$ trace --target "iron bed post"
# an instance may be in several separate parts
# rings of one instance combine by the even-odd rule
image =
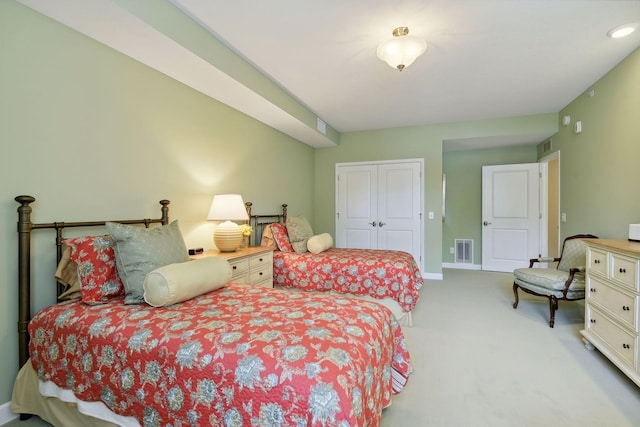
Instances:
[[[21,204],[18,208],[19,219],[17,223],[19,243],[18,255],[19,269],[19,307],[18,323],[19,345],[19,367],[21,368],[26,362],[28,358],[28,335],[27,326],[30,319],[30,246],[31,240],[30,235],[32,227],[31,218],[32,209],[29,205],[35,201],[33,196],[22,195],[15,198],[16,201]]]

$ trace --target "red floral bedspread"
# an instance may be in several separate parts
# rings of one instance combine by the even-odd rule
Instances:
[[[421,273],[412,255],[403,251],[338,248],[332,248],[318,254],[274,251],[274,284],[306,290],[325,291],[333,290],[342,293],[349,293],[359,295],[368,295],[375,298],[391,298],[400,304],[405,313],[413,310],[419,298],[419,290],[423,284]]]
[[[294,293],[275,289],[230,284],[226,287],[171,307],[155,308],[145,305],[124,305],[121,296],[104,305],[89,306],[80,302],[63,303],[48,307],[37,314],[29,324],[31,362],[42,381],[52,381],[59,387],[72,390],[78,398],[87,401],[101,401],[118,414],[136,417],[143,426],[183,426],[192,425],[235,426],[379,426],[382,408],[390,404],[392,394],[400,391],[411,371],[410,359],[400,327],[388,310],[380,305],[319,294]]]

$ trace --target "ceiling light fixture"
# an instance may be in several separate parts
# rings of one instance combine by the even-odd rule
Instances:
[[[638,27],[639,23],[631,23],[627,24],[621,25],[610,30],[607,35],[613,38],[621,38],[629,35],[635,31]]]
[[[412,36],[408,36],[409,31],[408,27],[398,27],[393,30],[393,38],[380,44],[377,49],[377,56],[392,67],[401,71],[410,65],[420,56],[426,51],[427,47],[426,41]]]

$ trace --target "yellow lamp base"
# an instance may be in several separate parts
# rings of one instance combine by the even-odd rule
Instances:
[[[236,224],[230,221],[225,221],[216,228],[214,234],[214,243],[220,252],[235,252],[241,245],[243,236],[240,227]]]

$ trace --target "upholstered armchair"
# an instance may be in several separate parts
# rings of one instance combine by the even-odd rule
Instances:
[[[529,268],[521,268],[514,270],[514,278],[513,290],[515,297],[513,308],[517,308],[519,302],[518,289],[533,295],[549,298],[550,314],[549,327],[554,328],[555,313],[558,308],[558,300],[574,301],[585,298],[585,279],[584,275],[586,263],[586,245],[582,239],[598,237],[590,234],[582,234],[567,237],[564,241],[560,257],[543,257],[530,259]],[[534,268],[534,263],[554,263],[557,262],[557,268]]]

